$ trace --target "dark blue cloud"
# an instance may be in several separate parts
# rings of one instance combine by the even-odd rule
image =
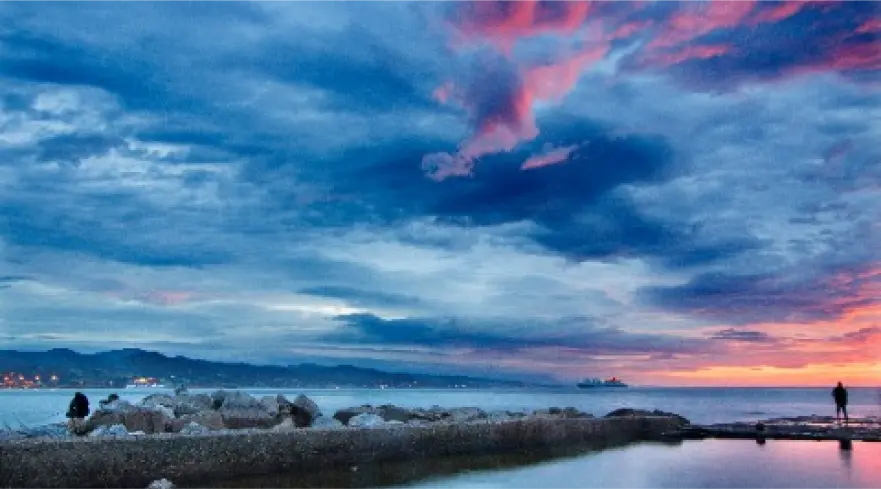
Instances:
[[[871,2],[819,2],[809,3],[795,10],[791,15],[762,22],[755,21],[784,6],[779,2],[756,2],[754,10],[739,22],[712,30],[682,45],[651,53],[639,52],[626,58],[622,65],[626,70],[645,69],[653,65],[694,88],[714,90],[732,90],[746,83],[771,81],[811,72],[837,72],[856,82],[871,82],[877,78],[879,55],[872,52],[878,41],[878,32],[859,32],[859,28],[867,21],[880,18],[878,8]],[[675,62],[664,61],[664,54],[674,54],[702,48],[724,47],[726,52],[706,57],[692,55]],[[662,31],[667,24],[661,21],[658,25]]]
[[[847,312],[880,303],[878,298],[860,293],[860,282],[837,283],[829,278],[845,270],[818,270],[809,277],[786,278],[795,274],[781,271],[775,274],[738,275],[721,273],[703,273],[683,285],[643,287],[638,293],[643,303],[666,310],[691,314],[723,321],[733,324],[769,321],[812,322],[818,320],[831,320],[840,317]]]
[[[518,321],[512,320],[504,321],[470,320],[454,318],[411,318],[386,320],[371,314],[352,314],[337,317],[347,327],[325,336],[323,340],[340,343],[376,343],[405,346],[422,346],[438,348],[470,348],[512,352],[534,348],[558,348],[573,349],[588,354],[693,353],[707,352],[711,345],[704,341],[659,334],[631,333],[615,328],[597,326],[592,318],[568,318],[546,323],[541,327],[536,327],[531,335],[513,334],[507,329]],[[565,334],[548,332],[564,323],[569,323]]]
[[[765,333],[758,331],[743,330],[732,328],[727,328],[716,333],[709,337],[710,339],[719,340],[756,343],[766,343],[776,341],[771,336]]]
[[[138,204],[133,204],[131,194],[121,193],[99,196],[83,196],[74,208],[51,209],[44,212],[36,211],[32,205],[13,202],[0,202],[0,212],[5,217],[0,222],[0,235],[11,245],[76,252],[118,262],[149,266],[184,266],[193,267],[230,262],[234,259],[231,254],[216,243],[191,243],[151,242],[150,236],[157,235],[157,229],[151,229],[139,236],[139,231],[144,231],[151,221],[162,217],[161,211]],[[123,215],[115,218],[113,223],[89,215],[93,209],[97,216],[107,216],[105,208],[116,206],[130,210]]]
[[[100,134],[65,134],[42,140],[39,144],[38,161],[52,161],[76,165],[81,159],[93,156],[100,156],[106,154],[111,148],[120,148],[125,146],[125,142],[122,138]]]

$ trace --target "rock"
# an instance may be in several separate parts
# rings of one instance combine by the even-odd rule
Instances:
[[[299,394],[290,405],[290,411],[295,423],[299,427],[307,427],[311,425],[314,419],[321,415],[321,412],[316,403],[306,396],[302,394]]]
[[[214,430],[219,430],[225,428],[222,415],[218,412],[214,411],[206,411],[204,412],[192,415],[185,415],[182,419],[189,421],[195,422],[208,428]]]
[[[21,440],[26,438],[25,434],[15,430],[0,430],[0,442],[7,441]]]
[[[107,403],[99,409],[96,413],[100,411],[107,412],[113,412],[120,413],[129,412],[138,408],[134,405],[127,401],[121,400],[116,400],[111,402]]]
[[[108,396],[108,398],[103,400],[99,400],[99,407],[102,408],[108,404],[113,402],[119,400],[119,396],[117,394],[113,393]]]
[[[507,411],[493,411],[488,413],[488,419],[492,421],[506,421],[514,419]]]
[[[163,394],[151,394],[142,399],[138,404],[139,406],[150,407],[156,407],[163,406],[174,409],[172,408],[180,402],[176,398]]]
[[[348,425],[350,419],[358,415],[368,413],[375,414],[376,409],[369,405],[363,405],[365,406],[345,408],[339,410],[332,416],[344,425]]]
[[[622,408],[613,411],[604,416],[607,418],[612,417],[634,417],[651,416],[672,417],[677,419],[682,426],[691,424],[689,420],[677,414],[662,411],[657,409],[652,411],[638,409]]]
[[[271,416],[277,416],[280,412],[279,410],[280,406],[277,397],[271,396],[263,396],[259,401],[262,406],[266,409]]]
[[[291,413],[290,407],[292,403],[283,394],[279,393],[276,397],[276,401],[279,407],[279,413]]]
[[[246,393],[239,391],[217,391],[217,396],[213,395],[211,396],[216,400],[221,398],[221,409],[258,409],[263,408],[259,400]]]
[[[420,420],[428,422],[435,422],[450,417],[450,414],[438,406],[435,406],[427,410],[420,408],[414,409],[410,411],[411,419]]]
[[[534,411],[530,414],[534,417],[550,417],[551,415],[549,410],[547,409],[539,409]]]
[[[374,413],[362,413],[349,418],[347,425],[351,427],[370,428],[380,427],[387,424],[380,416]]]
[[[128,431],[124,425],[118,424],[113,425],[99,426],[94,430],[90,432],[88,436],[94,437],[109,436],[128,436]]]
[[[201,394],[193,395],[185,394],[175,398],[176,403],[173,407],[175,416],[179,417],[188,414],[196,414],[215,410],[213,404],[213,399],[208,394]]]
[[[176,487],[170,480],[163,478],[164,479],[155,480],[148,485],[146,489],[173,489]]]
[[[481,419],[486,419],[488,416],[486,412],[476,407],[464,407],[460,408],[455,408],[448,411],[450,415],[448,420],[456,423],[473,421]]]
[[[129,404],[114,410],[104,409],[96,411],[86,422],[86,431],[92,431],[102,426],[121,424],[129,431],[143,431],[148,434],[172,431],[172,418],[169,414],[169,408],[155,408],[139,406],[133,406]]]
[[[572,407],[565,407],[560,414],[562,417],[568,419],[577,418],[581,418],[592,417],[592,415],[582,412],[576,408]]]
[[[410,410],[392,405],[383,405],[376,408],[376,413],[387,422],[398,421],[396,422],[406,423],[410,421],[412,414]]]
[[[253,428],[266,428],[276,425],[280,420],[256,399],[246,393],[235,391],[226,391],[220,390],[211,395],[215,406],[219,400],[221,404],[217,412],[221,414],[224,426],[234,429]]]
[[[194,422],[190,422],[180,430],[180,434],[185,435],[192,435],[205,434],[210,432],[209,428],[206,427]]]
[[[314,419],[310,426],[313,428],[340,428],[344,426],[339,420],[333,417],[329,417],[321,415]]]
[[[293,418],[285,418],[281,423],[271,428],[271,431],[278,432],[288,431],[292,431],[298,429],[294,422]]]

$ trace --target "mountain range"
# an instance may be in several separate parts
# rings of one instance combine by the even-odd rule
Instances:
[[[89,354],[81,353],[68,349],[56,349],[41,351],[0,350],[0,374],[22,376],[28,380],[38,375],[44,384],[60,387],[121,388],[140,377],[154,378],[167,385],[185,384],[191,387],[224,387],[229,388],[260,387],[311,388],[342,387],[417,387],[424,388],[477,387],[527,387],[532,383],[465,376],[395,373],[347,365],[325,366],[309,363],[281,366],[218,362],[178,356],[170,357],[158,352],[128,348]]]

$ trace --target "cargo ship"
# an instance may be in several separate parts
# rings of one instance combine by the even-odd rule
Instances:
[[[611,379],[602,380],[598,378],[593,378],[585,379],[575,385],[579,388],[599,388],[612,387],[616,388],[627,387],[629,386],[616,377],[612,377]]]

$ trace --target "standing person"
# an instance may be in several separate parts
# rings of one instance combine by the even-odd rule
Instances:
[[[832,393],[836,406],[836,419],[840,421],[840,416],[843,411],[845,423],[846,425],[848,422],[847,405],[848,399],[848,395],[847,391],[843,386],[841,382],[838,382],[838,386],[833,389]]]
[[[67,415],[69,419],[68,423],[68,427],[71,433],[77,435],[83,435],[86,431],[86,426],[85,419],[89,414],[89,400],[82,392],[76,392],[70,403]]]

